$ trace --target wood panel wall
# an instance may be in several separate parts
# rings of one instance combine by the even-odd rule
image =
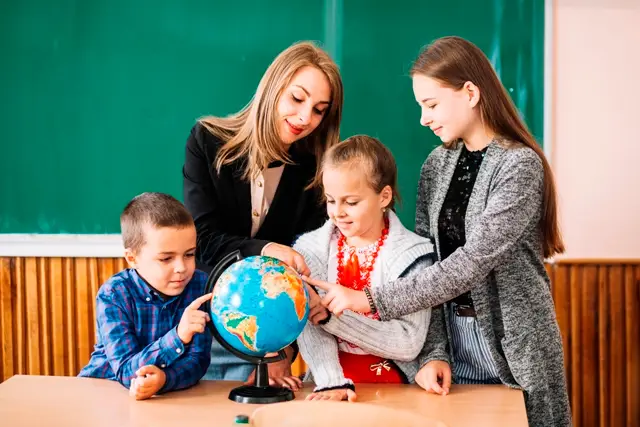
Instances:
[[[573,410],[575,426],[598,426],[603,427],[626,426],[640,427],[640,260],[601,261],[587,260],[567,260],[548,266],[552,284],[552,290],[565,350],[565,362],[571,405]]]
[[[640,426],[640,260],[563,260],[547,266],[553,285],[553,294],[565,349],[565,359],[570,397],[576,426]],[[95,337],[95,296],[101,283],[125,266],[124,259],[66,258],[0,258],[0,382],[16,374],[75,375],[88,362]],[[299,359],[294,366],[296,373],[304,371],[304,363]]]

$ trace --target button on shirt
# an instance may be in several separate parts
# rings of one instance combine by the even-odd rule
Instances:
[[[186,307],[194,300],[204,294],[207,277],[205,273],[196,270],[192,279],[180,295],[164,299],[158,292],[154,291],[134,269],[127,269],[111,277],[98,291],[96,307],[97,327],[96,345],[87,366],[82,369],[79,376],[116,380],[128,388],[138,369],[146,365],[155,365],[163,369],[166,375],[166,382],[160,392],[164,392],[190,387],[199,381],[209,367],[212,335],[207,331],[195,335],[189,344],[184,345],[177,334],[177,326]]]
[[[284,169],[284,165],[280,166],[264,169],[251,183],[251,194],[252,220],[251,237],[255,236],[259,230],[267,214],[278,186],[281,177]]]

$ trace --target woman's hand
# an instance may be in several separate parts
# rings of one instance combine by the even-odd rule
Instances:
[[[312,287],[305,283],[309,296],[309,313],[308,318],[312,323],[316,325],[329,317],[329,313],[322,303],[321,299],[317,293]]]
[[[272,242],[266,245],[260,255],[272,257],[278,259],[294,269],[301,275],[307,275],[311,273],[303,257],[297,252],[290,247]]]

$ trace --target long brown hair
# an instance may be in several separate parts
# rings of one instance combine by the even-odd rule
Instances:
[[[321,173],[328,167],[337,167],[351,164],[353,170],[366,170],[367,184],[379,195],[387,185],[392,189],[392,198],[387,208],[394,210],[396,204],[400,202],[400,194],[398,188],[397,178],[398,174],[397,167],[393,154],[382,142],[375,138],[367,135],[354,135],[332,147],[325,154],[321,168]]]
[[[330,103],[320,124],[306,139],[295,144],[304,143],[308,151],[315,155],[317,164],[317,173],[312,185],[320,183],[320,163],[325,150],[338,142],[343,100],[343,86],[338,67],[325,51],[310,42],[300,42],[291,46],[279,54],[269,66],[260,81],[255,94],[250,102],[241,111],[227,117],[204,117],[199,120],[209,131],[224,142],[216,157],[215,166],[218,172],[222,166],[242,159],[246,161],[243,179],[250,179],[256,176],[273,161],[280,161],[284,163],[291,163],[291,159],[281,141],[276,124],[276,106],[282,93],[298,70],[306,66],[314,67],[326,74],[331,90],[331,98]]]
[[[455,90],[461,90],[466,82],[473,82],[480,90],[480,99],[478,104],[482,123],[499,137],[511,142],[520,143],[534,150],[541,159],[544,170],[544,193],[540,224],[543,237],[544,258],[562,253],[565,249],[558,222],[556,189],[551,168],[544,154],[526,125],[521,119],[513,102],[495,72],[489,60],[479,47],[468,41],[459,37],[452,36],[438,39],[422,50],[411,69],[411,75],[420,74],[434,79]],[[453,141],[444,146],[450,149],[458,141]]]

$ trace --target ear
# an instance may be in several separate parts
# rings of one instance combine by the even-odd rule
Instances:
[[[124,254],[124,256],[130,268],[136,268],[137,264],[137,259],[136,255],[130,248],[126,248]]]
[[[468,81],[464,84],[463,88],[466,93],[468,97],[470,107],[473,108],[479,103],[481,94],[479,89],[473,82]]]
[[[384,187],[380,193],[380,208],[383,209],[387,207],[391,202],[393,198],[393,192],[392,188],[388,185]]]

